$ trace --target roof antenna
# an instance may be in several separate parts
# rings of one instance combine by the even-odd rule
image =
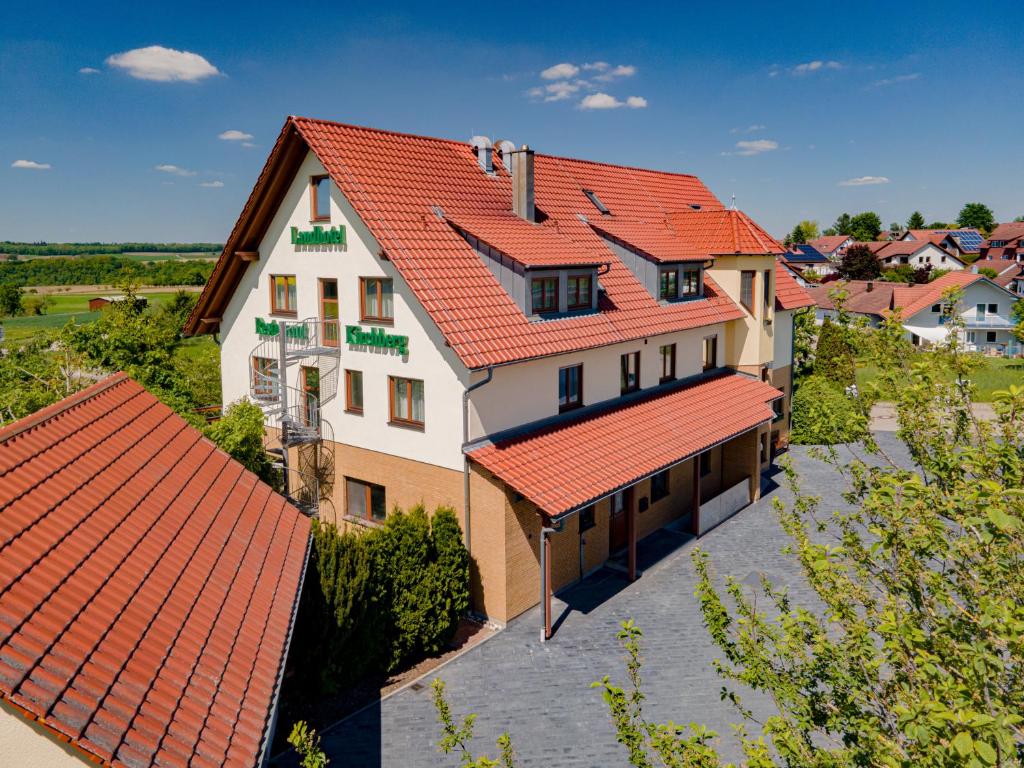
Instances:
[[[730,209],[732,210],[736,210],[736,195],[732,194],[731,198],[731,202]]]

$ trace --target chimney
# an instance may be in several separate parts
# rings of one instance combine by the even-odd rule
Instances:
[[[869,281],[868,280],[866,287],[866,292],[870,292],[869,293],[873,291],[873,282]]]
[[[493,161],[493,149],[491,141],[485,136],[474,136],[470,142],[477,156],[478,162],[481,168],[485,173],[494,174]]]
[[[523,145],[521,149],[511,153],[512,163],[512,178],[513,212],[520,217],[531,222],[535,222],[534,153],[527,145]]]

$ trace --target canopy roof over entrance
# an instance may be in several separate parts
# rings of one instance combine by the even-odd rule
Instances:
[[[468,450],[468,456],[517,491],[552,518],[567,514],[773,419],[772,402],[784,394],[768,384],[740,373],[726,373],[658,390],[652,394],[541,427],[536,430],[497,440]]]

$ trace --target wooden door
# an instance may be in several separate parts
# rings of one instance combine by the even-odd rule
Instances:
[[[632,502],[632,487],[614,494],[610,499],[611,509],[609,531],[609,554],[615,553],[628,545],[628,527],[627,512]]]

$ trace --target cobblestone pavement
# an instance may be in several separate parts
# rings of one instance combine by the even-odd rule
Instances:
[[[566,610],[554,638],[544,645],[538,641],[539,609],[534,609],[510,623],[506,630],[445,666],[413,689],[406,689],[350,718],[322,735],[332,766],[457,766],[458,760],[436,752],[438,729],[428,686],[435,675],[444,679],[455,715],[477,712],[475,750],[495,755],[494,740],[503,730],[510,731],[520,766],[625,766],[625,751],[617,743],[600,693],[589,686],[605,674],[624,681],[623,655],[615,636],[621,621],[633,617],[644,630],[644,689],[648,697],[645,712],[657,721],[702,722],[720,734],[723,756],[734,760],[740,756],[728,724],[737,720],[732,706],[720,700],[721,683],[710,663],[720,655],[704,629],[694,591],[696,576],[689,556],[696,542],[679,534],[661,533],[641,554],[642,577],[630,586],[612,570],[602,570],[568,593],[555,609],[555,617]],[[807,603],[811,597],[790,560],[779,553],[786,539],[771,508],[772,498],[791,499],[788,489],[774,487],[759,501],[704,536],[699,545],[709,553],[715,570],[755,584],[758,573],[766,573],[775,584],[786,584],[797,601]],[[838,508],[841,486],[831,468],[809,457],[806,448],[796,447],[790,452],[806,489],[822,497],[824,510]],[[890,456],[907,458],[891,432],[877,437]],[[750,696],[744,700],[760,710],[766,703]],[[649,563],[652,551],[663,556],[655,563]]]

